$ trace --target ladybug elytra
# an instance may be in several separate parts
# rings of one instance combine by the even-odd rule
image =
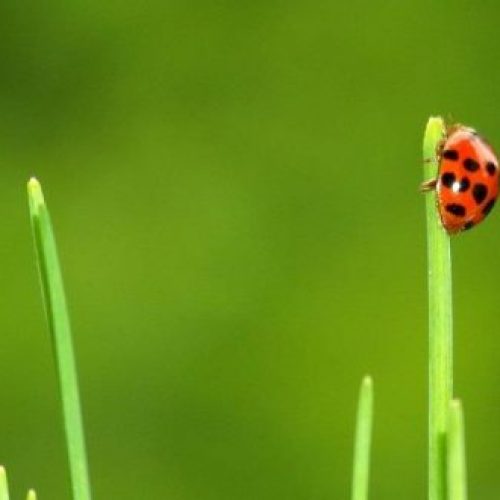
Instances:
[[[471,228],[479,223],[486,217],[493,207],[496,201],[498,192],[499,174],[498,160],[490,145],[472,128],[461,125],[455,125],[448,128],[445,137],[439,145],[437,153],[439,163],[437,179],[424,182],[422,186],[422,191],[436,190],[437,196],[437,206],[442,225],[449,234],[454,234]]]

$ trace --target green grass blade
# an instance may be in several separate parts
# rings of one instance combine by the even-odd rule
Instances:
[[[0,500],[9,500],[9,493],[8,489],[7,478],[5,468],[0,466]]]
[[[429,329],[429,500],[446,500],[446,434],[449,404],[452,396],[453,373],[452,358],[452,295],[450,246],[449,237],[442,227],[436,208],[436,195],[434,191],[426,194],[426,207],[428,250]],[[430,117],[425,132],[423,148],[424,162],[424,180],[436,179],[438,167],[436,149],[445,132],[443,120],[438,117]]]
[[[62,278],[54,236],[48,211],[45,203],[40,185],[36,179],[31,179],[28,184],[28,196],[31,220],[46,312],[55,354],[60,391],[67,448],[73,495],[73,500],[90,500],[91,496],[84,439],[76,370],[69,319],[63,286]]]
[[[31,488],[28,492],[27,496],[27,500],[37,500],[37,496],[35,491],[32,489]]]
[[[352,500],[367,500],[368,495],[370,464],[370,455],[373,413],[373,385],[371,377],[365,376],[360,387],[355,435],[352,489]]]
[[[455,400],[450,403],[448,430],[448,486],[449,500],[467,500],[466,461],[463,410],[460,401]]]

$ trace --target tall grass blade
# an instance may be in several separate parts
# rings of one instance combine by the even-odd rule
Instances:
[[[69,319],[62,278],[54,236],[48,211],[43,196],[40,184],[36,179],[31,179],[28,184],[28,194],[30,214],[46,312],[50,332],[55,354],[60,393],[73,495],[73,500],[90,500],[91,496],[84,439],[76,370]]]
[[[466,466],[464,422],[461,402],[457,400],[453,400],[450,405],[448,431],[448,486],[449,500],[467,500],[467,489]]]
[[[355,435],[352,488],[352,500],[368,500],[368,495],[369,481],[371,440],[373,417],[373,385],[371,377],[367,376],[362,380],[359,395]]]
[[[429,332],[429,496],[429,500],[446,500],[446,434],[449,404],[452,396],[453,375],[452,356],[452,299],[451,262],[449,236],[442,227],[436,208],[436,196],[434,191],[426,194],[426,208],[428,251]],[[444,136],[445,129],[443,120],[439,117],[430,117],[426,127],[423,146],[424,166],[424,181],[436,179],[438,168],[436,154],[437,146]]]

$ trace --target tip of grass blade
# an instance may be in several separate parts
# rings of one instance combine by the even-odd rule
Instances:
[[[365,391],[369,390],[372,390],[373,386],[373,380],[371,376],[369,375],[365,375],[362,380],[361,387],[362,392],[364,388]]]
[[[31,489],[28,492],[26,500],[37,500],[37,496],[35,490]]]
[[[31,177],[28,182],[27,186],[29,195],[36,199],[39,199],[43,204],[43,195],[40,183],[35,177]]]
[[[427,161],[435,160],[436,146],[443,137],[445,132],[445,125],[444,121],[442,117],[437,116],[435,117],[430,117],[428,120],[425,131],[424,136],[423,151],[424,149],[424,159]]]
[[[449,411],[448,434],[448,455],[447,459],[448,467],[448,489],[451,500],[467,500],[467,487],[466,468],[464,426],[463,411],[461,401],[455,399],[450,402]]]
[[[9,493],[8,488],[6,471],[4,467],[0,465],[0,500],[9,500]]]
[[[362,380],[359,395],[354,446],[354,456],[352,486],[352,500],[367,500],[369,483],[370,462],[371,437],[373,421],[373,382],[371,377],[367,375]]]
[[[442,117],[440,116],[430,116],[427,123],[427,129],[437,129],[438,132],[440,132],[444,126],[444,121]]]
[[[445,126],[443,118],[439,116],[430,116],[426,125],[425,136],[427,138],[434,139],[438,138],[439,139],[442,135]]]
[[[30,210],[32,215],[38,214],[39,208],[45,204],[42,189],[40,184],[38,180],[33,176],[28,182],[27,186],[29,202]]]

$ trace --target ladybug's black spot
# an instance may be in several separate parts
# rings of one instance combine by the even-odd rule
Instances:
[[[463,230],[467,230],[471,229],[474,225],[474,222],[473,221],[469,221],[465,223],[463,227]]]
[[[447,204],[445,207],[446,211],[454,215],[461,217],[465,216],[466,210],[464,206],[460,204],[456,204],[452,203],[453,204]]]
[[[487,162],[486,167],[486,169],[489,175],[491,176],[495,175],[497,169],[496,165],[492,162]]]
[[[457,150],[448,149],[448,150],[443,151],[442,156],[442,157],[446,159],[455,161],[459,159],[459,155]]]
[[[475,160],[471,158],[466,158],[463,162],[464,168],[471,172],[474,172],[478,170],[479,168],[479,163]]]
[[[450,189],[455,181],[455,176],[454,174],[450,172],[445,172],[447,173],[442,174],[441,179],[442,184],[447,187]]]
[[[488,202],[484,207],[482,211],[485,216],[488,215],[494,206],[496,201],[496,198],[493,198],[488,201]]]
[[[487,186],[483,184],[480,183],[473,185],[472,194],[475,201],[478,205],[480,204],[486,199],[488,192]]]
[[[470,186],[470,182],[468,178],[467,177],[463,177],[460,182],[459,189],[460,192],[464,192],[468,190]]]

